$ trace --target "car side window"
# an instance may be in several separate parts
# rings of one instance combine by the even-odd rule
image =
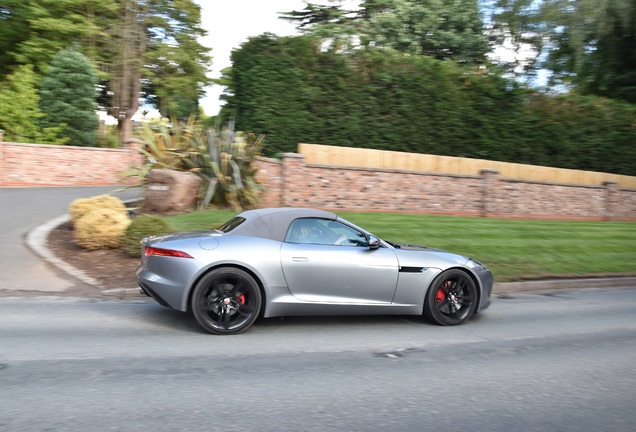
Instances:
[[[361,232],[349,226],[337,221],[315,218],[300,218],[292,222],[288,231],[285,241],[290,243],[305,244],[339,245],[354,246],[368,246],[366,236]]]

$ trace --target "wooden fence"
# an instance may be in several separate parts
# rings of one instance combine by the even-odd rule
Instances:
[[[305,158],[305,162],[309,164],[368,168],[465,175],[479,175],[483,169],[490,169],[497,170],[502,178],[579,185],[601,185],[608,181],[617,183],[620,188],[636,188],[636,177],[616,174],[557,168],[475,159],[368,149],[331,146],[314,144],[299,144],[298,150]]]

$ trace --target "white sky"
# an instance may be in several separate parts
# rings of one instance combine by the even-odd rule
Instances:
[[[296,34],[294,25],[278,18],[278,13],[304,9],[305,5],[304,0],[194,0],[201,6],[202,26],[207,30],[208,35],[200,41],[205,46],[212,48],[212,64],[210,76],[214,78],[219,78],[221,69],[231,66],[230,59],[231,50],[237,48],[251,36],[255,36],[268,32],[283,36]],[[214,85],[207,89],[207,96],[200,100],[200,104],[207,115],[217,115],[221,104],[219,98],[223,89],[219,86]]]

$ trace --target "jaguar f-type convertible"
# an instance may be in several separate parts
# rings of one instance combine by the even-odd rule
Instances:
[[[268,317],[314,315],[422,315],[438,325],[459,325],[489,306],[493,282],[492,274],[484,265],[473,259],[429,247],[395,244],[381,239],[331,212],[299,208],[271,208],[245,211],[213,231],[180,233],[149,237],[142,240],[142,260],[136,274],[141,290],[162,305],[181,311],[191,311],[200,325],[208,332],[221,335],[241,333],[249,328],[259,316]]]

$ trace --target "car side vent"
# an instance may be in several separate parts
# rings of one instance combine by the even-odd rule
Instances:
[[[401,267],[399,268],[399,272],[410,273],[419,273],[423,272],[426,268],[422,267],[411,267],[405,266],[407,267]]]

